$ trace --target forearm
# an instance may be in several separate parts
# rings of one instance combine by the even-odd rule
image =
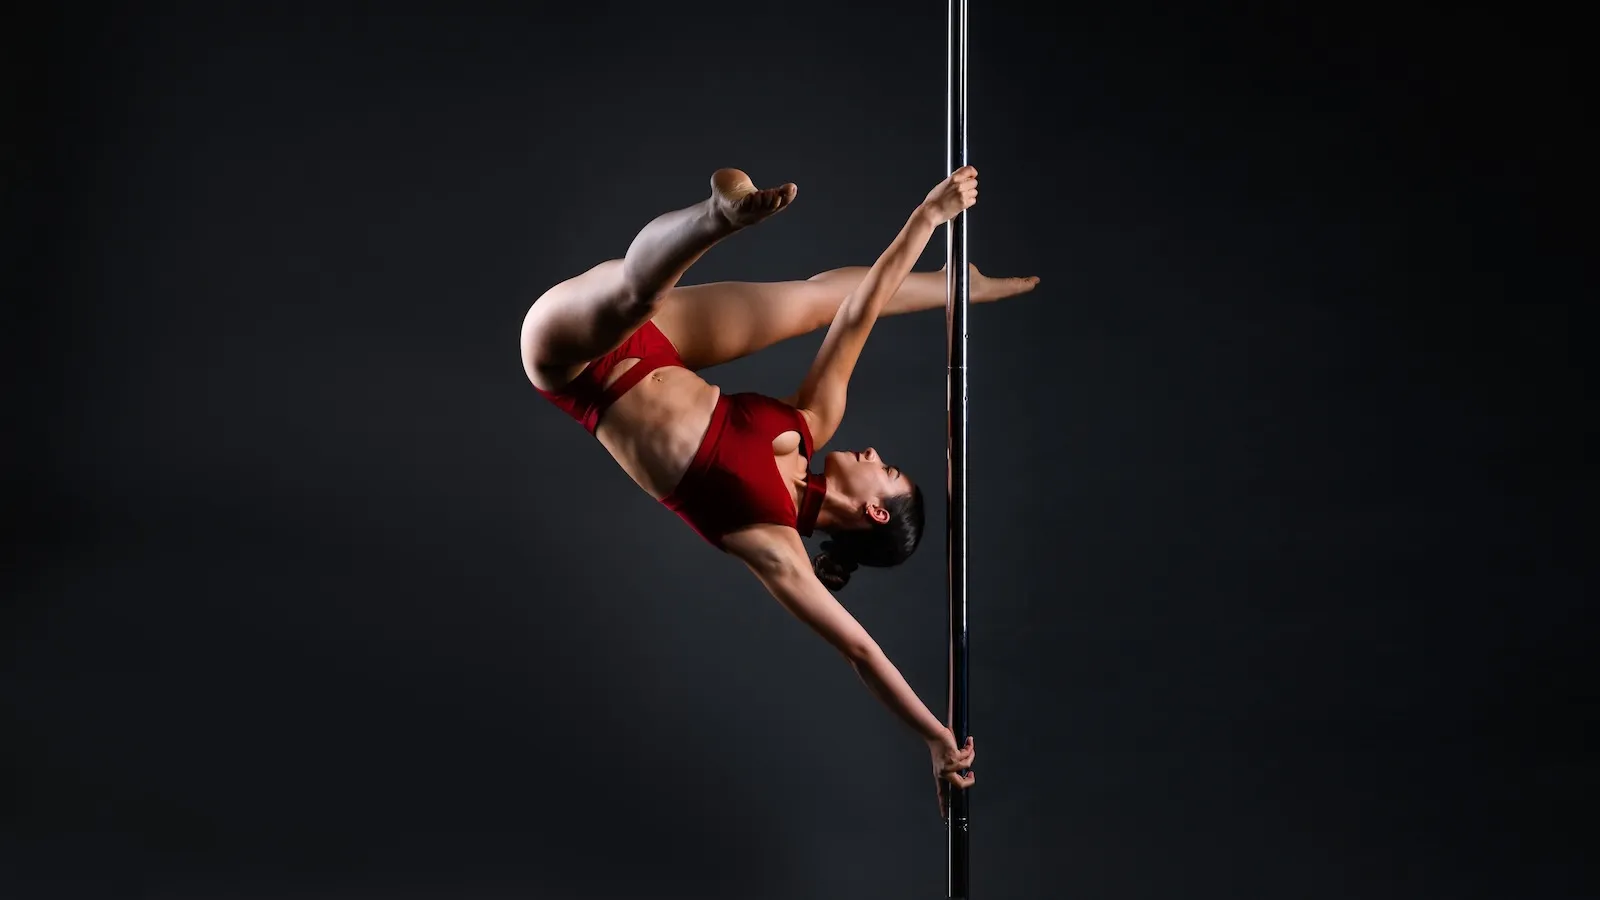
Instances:
[[[881,313],[885,305],[900,289],[923,252],[936,227],[933,215],[919,206],[893,241],[868,271],[838,311],[837,318],[849,321],[873,320]]]
[[[899,287],[922,252],[935,227],[934,217],[919,207],[894,240],[851,293],[841,303],[811,369],[796,396],[796,403],[821,415],[828,424],[826,430],[830,436],[844,410],[844,396],[850,376],[881,309]]]
[[[927,741],[940,739],[948,733],[943,724],[931,713],[865,629],[817,579],[798,533],[791,527],[764,525],[736,532],[728,537],[727,549],[741,558],[769,591],[791,614],[811,628],[849,661],[872,694]]]
[[[925,740],[934,740],[943,734],[945,727],[929,710],[893,664],[880,649],[873,647],[869,652],[851,660],[852,665],[870,692]]]

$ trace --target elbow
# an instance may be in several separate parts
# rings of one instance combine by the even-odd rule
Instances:
[[[853,306],[841,308],[834,321],[843,328],[854,331],[864,330],[874,324],[887,298],[883,291],[874,291],[860,298],[860,302]]]
[[[854,667],[872,666],[883,655],[878,645],[869,637],[864,636],[857,639],[846,640],[838,646],[839,650]]]

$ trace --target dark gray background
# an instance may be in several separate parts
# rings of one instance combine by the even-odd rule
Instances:
[[[137,15],[64,4],[8,26],[8,290],[4,701],[7,772],[0,892],[11,898],[901,898],[943,896],[944,843],[923,748],[868,696],[841,660],[625,477],[581,429],[535,396],[520,371],[515,336],[526,304],[546,286],[622,251],[648,217],[699,199],[718,165],[801,185],[794,209],[712,252],[688,280],[785,279],[872,260],[944,169],[944,4],[805,6],[317,2],[264,7],[162,2]],[[1566,898],[1585,894],[1598,764],[1580,732],[1594,717],[1587,559],[1577,526],[1590,489],[1574,309],[1591,299],[1555,213],[1583,170],[1570,24],[1521,12],[1408,16],[1403,8],[1235,6],[1204,13],[973,2],[970,151],[984,178],[970,247],[986,272],[1043,276],[1034,296],[974,310],[971,326],[972,719],[980,744],[972,845],[975,897]],[[882,321],[859,368],[838,446],[874,444],[939,495],[944,446],[943,315]],[[863,571],[842,596],[934,708],[943,709],[943,514],[935,502],[930,543],[901,571]],[[791,391],[820,334],[707,374],[731,390]]]

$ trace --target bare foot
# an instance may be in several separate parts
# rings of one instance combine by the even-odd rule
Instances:
[[[793,183],[786,183],[776,188],[758,190],[748,175],[737,169],[725,168],[715,171],[711,180],[715,210],[730,224],[736,228],[749,226],[786,208],[796,196],[797,188]]]
[[[973,302],[990,302],[1029,292],[1039,284],[1040,280],[1038,276],[992,278],[981,273],[975,265],[969,265],[969,285],[970,297]]]

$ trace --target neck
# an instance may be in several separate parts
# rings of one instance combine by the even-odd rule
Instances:
[[[796,512],[796,528],[802,536],[810,536],[816,529],[824,527],[821,521],[823,510],[826,506],[826,477],[820,473],[812,473],[806,468],[801,471],[791,485]]]
[[[815,521],[814,527],[815,531],[834,531],[859,518],[857,506],[848,498],[841,495],[832,485],[828,485]],[[805,496],[808,478],[823,479],[822,473],[813,474],[807,469],[803,469],[791,477],[791,489],[796,509],[801,511]]]
[[[859,518],[859,514],[854,502],[831,491],[824,496],[815,526],[817,530],[834,531]]]

